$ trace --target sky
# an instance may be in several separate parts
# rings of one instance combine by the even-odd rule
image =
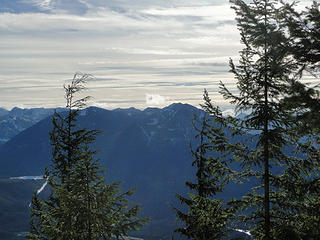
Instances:
[[[228,0],[114,0],[0,0],[0,106],[10,110],[14,106],[23,108],[42,107],[61,107],[65,106],[63,84],[69,83],[75,73],[92,74],[93,78],[88,80],[85,94],[93,97],[89,104],[109,109],[133,107],[141,109],[148,107],[163,107],[176,102],[188,103],[198,107],[201,102],[204,88],[208,90],[213,101],[224,109],[231,108],[218,92],[220,81],[224,82],[231,90],[235,89],[235,81],[229,71],[228,62],[230,58],[237,60],[238,52],[241,48],[239,33],[236,26],[235,15]],[[300,6],[309,5],[311,1],[303,0]]]

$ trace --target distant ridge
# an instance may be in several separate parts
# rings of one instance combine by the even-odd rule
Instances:
[[[98,135],[96,143],[91,148],[100,150],[98,157],[107,170],[106,175],[107,182],[120,181],[123,189],[136,188],[136,193],[133,197],[134,203],[141,203],[143,216],[150,216],[152,219],[142,232],[146,239],[170,239],[176,224],[176,215],[169,204],[178,205],[175,194],[186,192],[185,182],[194,178],[194,169],[190,166],[193,160],[190,149],[190,143],[195,145],[195,138],[196,133],[193,128],[192,121],[195,116],[201,117],[205,113],[201,110],[188,104],[177,103],[163,108],[147,108],[143,110],[138,110],[133,108],[109,110],[96,107],[90,107],[80,112],[79,119],[80,127],[103,130],[103,134]],[[47,117],[34,125],[24,130],[0,147],[0,176],[4,177],[27,176],[36,176],[43,175],[45,167],[49,166],[51,158],[51,148],[49,138],[49,132],[52,128],[51,118]],[[235,188],[230,185],[230,191],[225,194],[235,195],[241,191],[246,191],[245,183],[242,187]]]
[[[24,130],[32,126],[41,120],[53,114],[54,110],[53,108],[38,108],[24,109],[15,107],[9,111],[4,109],[0,108],[0,145],[5,143]],[[57,111],[62,111],[64,108],[58,108]]]
[[[79,118],[80,125],[89,129],[99,129],[104,131],[99,135],[93,148],[100,150],[99,157],[107,172],[107,181],[121,181],[124,189],[135,187],[137,192],[134,197],[134,201],[143,205],[143,214],[153,219],[147,227],[146,231],[155,233],[155,239],[160,239],[160,236],[171,233],[173,227],[176,223],[174,213],[168,204],[174,201],[174,195],[185,191],[184,183],[192,174],[192,157],[190,153],[189,145],[195,134],[192,125],[193,115],[200,115],[202,111],[190,105],[184,104],[173,104],[162,109],[158,108],[148,108],[144,110],[138,110],[133,108],[109,110],[95,107],[89,107],[81,112]],[[24,130],[0,147],[0,176],[38,176],[43,174],[45,168],[50,164],[51,156],[51,148],[49,140],[49,132],[52,128],[50,116]],[[160,225],[162,230],[158,229]]]

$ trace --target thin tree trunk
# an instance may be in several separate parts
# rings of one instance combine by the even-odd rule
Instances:
[[[265,238],[266,240],[270,240],[270,198],[269,191],[270,193],[269,166],[269,138],[268,134],[269,130],[268,127],[269,121],[268,104],[268,88],[267,65],[267,26],[267,2],[265,2],[265,7],[264,12],[265,16],[264,20],[265,26],[265,34],[264,39],[265,37],[264,55],[265,59],[264,80],[264,126],[263,134],[264,142],[264,153],[263,151],[264,159],[264,216],[265,224],[264,222]]]

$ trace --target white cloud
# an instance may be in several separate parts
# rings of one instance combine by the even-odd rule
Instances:
[[[145,94],[146,98],[146,104],[149,105],[162,105],[166,102],[166,98],[158,94],[149,94],[147,93]]]
[[[235,15],[234,12],[227,3],[226,5],[214,6],[200,6],[182,7],[160,8],[155,8],[143,10],[142,13],[153,15],[162,16],[176,16],[197,17],[208,17],[211,19],[209,20],[217,21],[221,21],[234,20]]]
[[[13,32],[37,32],[56,33],[60,31],[87,31],[82,33],[101,31],[106,32],[111,28],[116,27],[120,30],[124,28],[126,29],[135,28],[146,28],[151,27],[151,25],[141,20],[136,20],[120,14],[109,11],[108,12],[104,12],[96,13],[99,15],[91,16],[90,15],[84,16],[79,16],[64,14],[55,14],[33,13],[25,13],[21,14],[5,13],[0,14],[0,30],[5,30]]]
[[[157,47],[147,46],[149,48],[120,48],[116,47],[110,48],[106,48],[106,51],[114,51],[120,53],[124,53],[140,55],[164,55],[177,56],[181,56],[186,55],[184,56],[193,55],[202,55],[209,56],[213,54],[207,52],[191,51],[187,49],[174,49]]]
[[[133,1],[123,0],[23,0],[23,3],[29,3],[40,8],[40,12],[30,11],[11,11],[19,13],[0,13],[0,63],[1,67],[0,78],[0,101],[3,107],[23,104],[29,107],[40,105],[51,107],[64,105],[61,85],[77,71],[93,74],[97,79],[105,79],[88,84],[96,101],[107,107],[133,107],[144,108],[145,104],[158,105],[179,101],[197,105],[201,102],[203,87],[214,93],[214,99],[226,105],[218,93],[218,82],[221,80],[234,87],[233,75],[227,73],[229,69],[228,64],[229,57],[236,58],[241,47],[239,43],[240,36],[234,21],[234,14],[230,7],[228,0],[200,0],[196,1],[174,0],[137,0]],[[162,96],[176,96],[169,100]]]
[[[201,94],[204,86],[196,82],[212,82],[213,87],[215,83],[209,73],[216,71],[227,71],[228,56],[236,54],[231,41],[228,47],[215,48],[215,41],[207,40],[206,44],[199,44],[197,37],[207,38],[216,34],[224,35],[220,29],[216,30],[216,25],[212,28],[204,25],[214,25],[215,20],[210,19],[209,12],[202,6],[189,7],[187,3],[179,1],[176,13],[168,6],[162,2],[163,7],[149,7],[156,2],[147,4],[147,9],[143,10],[142,5],[138,9],[123,5],[123,12],[111,7],[100,1],[80,1],[87,4],[89,10],[84,14],[78,15],[56,10],[52,14],[38,13],[30,13],[16,14],[4,13],[0,14],[0,28],[1,36],[0,43],[2,55],[0,63],[4,70],[0,74],[0,101],[6,106],[18,105],[22,98],[24,104],[37,105],[41,102],[49,106],[58,105],[63,105],[63,98],[57,94],[62,83],[77,71],[94,74],[97,78],[115,79],[92,83],[87,87],[94,89],[91,95],[95,97],[96,101],[102,103],[100,107],[121,107],[134,106],[140,108],[145,107],[145,101],[149,105],[161,105],[166,103],[167,99],[161,95],[173,92],[177,101],[188,102],[192,104],[198,104],[201,100]],[[153,9],[162,9],[162,16],[146,14]],[[57,7],[56,0],[52,1],[46,5]],[[160,94],[144,94],[155,91]],[[225,67],[218,64],[225,63]],[[193,19],[194,15],[200,18]],[[190,39],[185,42],[181,39]],[[39,4],[44,2],[37,0]],[[209,6],[210,10],[215,9]],[[187,14],[181,18],[182,14]]]
[[[51,10],[52,8],[51,4],[52,0],[29,0],[32,3],[38,7],[42,10]],[[26,0],[24,0],[26,1],[28,0]]]

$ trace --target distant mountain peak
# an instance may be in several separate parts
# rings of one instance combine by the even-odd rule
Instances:
[[[197,108],[189,104],[178,102],[180,103],[174,103],[162,109],[165,110],[172,110],[187,109],[195,109]]]
[[[117,108],[112,111],[125,112],[123,111],[128,112],[140,112],[142,111],[133,107],[128,107],[130,108]]]

